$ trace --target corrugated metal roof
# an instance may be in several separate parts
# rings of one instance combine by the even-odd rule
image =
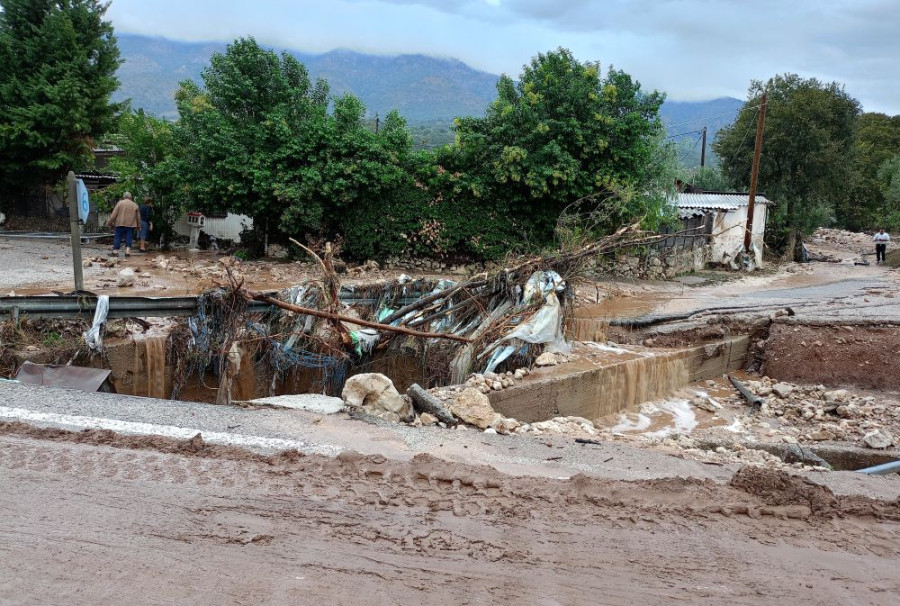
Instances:
[[[722,210],[735,210],[748,204],[749,200],[748,194],[732,193],[677,193],[676,203],[678,208],[692,208]],[[762,195],[756,195],[756,204],[772,204],[772,202]]]

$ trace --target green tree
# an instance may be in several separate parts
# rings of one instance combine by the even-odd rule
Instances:
[[[327,84],[320,80],[312,87],[305,67],[289,54],[279,55],[263,49],[251,38],[235,40],[224,53],[213,54],[210,67],[203,72],[204,89],[189,81],[183,82],[176,96],[180,118],[175,134],[175,144],[179,151],[175,161],[179,193],[191,206],[203,210],[230,211],[251,216],[256,226],[266,232],[277,227],[284,211],[284,202],[280,197],[283,148],[295,139],[305,139],[325,120],[327,105]]]
[[[888,219],[883,180],[879,178],[879,171],[900,149],[900,116],[891,117],[880,113],[863,113],[859,119],[852,160],[852,173],[848,195],[836,205],[836,221],[839,226],[855,231],[878,228]]]
[[[111,158],[109,168],[118,178],[117,183],[99,192],[98,197],[109,205],[120,198],[125,191],[131,191],[139,204],[147,197],[153,200],[154,241],[161,238],[164,246],[169,245],[174,237],[174,222],[184,210],[181,197],[175,194],[179,179],[175,157],[174,125],[170,122],[140,111],[123,115],[119,121],[117,132],[107,139],[123,151],[124,155]]]
[[[598,63],[577,61],[567,49],[536,55],[516,83],[506,75],[497,83],[498,97],[483,118],[471,117],[456,120],[457,146],[438,153],[433,181],[444,181],[445,196],[464,205],[466,196],[475,203],[472,210],[492,224],[487,231],[479,229],[472,236],[479,245],[472,252],[514,248],[523,240],[537,246],[550,243],[559,215],[577,201],[590,199],[592,205],[599,205],[607,218],[601,228],[610,229],[648,213],[647,197],[625,193],[639,187],[648,178],[647,169],[652,166],[661,124],[658,112],[664,95],[642,91],[639,84],[623,71],[611,70],[603,77]]]
[[[877,226],[893,230],[900,229],[900,155],[896,155],[883,162],[878,171],[877,176],[884,201]]]
[[[58,183],[68,170],[82,168],[90,162],[92,142],[95,138],[111,131],[122,105],[109,102],[118,85],[115,73],[120,63],[118,50],[111,23],[103,19],[109,4],[95,0],[0,0],[0,162],[0,183],[9,190],[20,195],[41,185]]]
[[[328,84],[320,79],[313,87],[304,67],[292,57],[261,49],[252,38],[236,40],[223,54],[214,54],[209,68],[203,73],[204,88],[185,81],[176,96],[180,117],[175,133],[175,153],[171,172],[178,177],[177,194],[199,209],[229,211],[252,216],[255,228],[267,235],[329,240],[348,234],[345,249],[354,257],[384,254],[396,249],[397,240],[384,233],[381,208],[395,198],[399,189],[415,187],[407,166],[411,152],[411,140],[404,120],[394,111],[387,116],[378,134],[367,126],[363,102],[349,94],[333,99],[333,110],[329,112]]]
[[[713,148],[719,159],[723,173],[734,187],[746,189],[749,185],[753,154],[757,112],[763,91],[768,92],[768,100],[759,178],[759,189],[775,202],[767,229],[767,243],[777,251],[794,250],[802,235],[829,221],[849,188],[854,138],[860,107],[859,102],[847,94],[842,85],[836,82],[823,83],[815,79],[805,79],[793,74],[776,76],[765,83],[756,80],[752,83],[743,109],[734,123],[718,132]]]

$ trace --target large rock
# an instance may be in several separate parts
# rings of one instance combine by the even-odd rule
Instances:
[[[824,393],[824,398],[826,402],[831,403],[836,403],[840,404],[844,403],[849,402],[851,398],[851,394],[846,390],[838,390],[828,391]]]
[[[487,396],[476,388],[468,388],[459,394],[450,407],[451,412],[458,418],[468,424],[473,425],[481,429],[485,429],[491,426],[497,419],[500,415],[494,411]]]
[[[360,409],[366,413],[391,422],[407,422],[414,419],[415,413],[411,402],[404,399],[394,386],[391,380],[384,375],[376,373],[353,375],[348,379],[342,392],[342,398],[348,407]]]
[[[780,398],[784,399],[790,397],[794,390],[794,388],[792,385],[784,383],[776,383],[772,388],[773,392]]]
[[[136,276],[134,270],[131,268],[125,268],[118,273],[117,282],[117,287],[129,287],[134,285],[135,280]]]
[[[877,429],[866,434],[863,438],[864,443],[869,447],[875,449],[885,449],[891,446],[894,441],[893,435],[888,431],[884,429]]]

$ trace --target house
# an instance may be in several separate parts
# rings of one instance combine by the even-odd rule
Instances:
[[[709,262],[729,265],[736,268],[742,265],[741,257],[744,250],[744,239],[748,216],[749,194],[734,192],[712,192],[692,193],[683,192],[675,194],[672,200],[686,229],[701,230],[708,235],[709,245]],[[761,267],[765,228],[769,207],[774,203],[761,194],[756,194],[753,221],[751,233],[752,262],[755,267]]]

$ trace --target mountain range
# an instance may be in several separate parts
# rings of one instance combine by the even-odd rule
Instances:
[[[390,56],[366,54],[344,50],[336,50],[322,54],[288,51],[306,66],[312,78],[326,78],[333,94],[353,93],[365,103],[370,116],[385,114],[395,107],[408,120],[416,143],[421,147],[431,147],[452,141],[451,123],[454,116],[481,115],[496,95],[497,75],[474,69],[459,60],[417,54]],[[177,118],[174,95],[180,81],[188,79],[200,82],[202,72],[214,52],[225,52],[226,44],[219,42],[198,43],[119,33],[118,41],[123,61],[118,73],[121,84],[114,100],[130,99],[134,109],[141,108],[153,114],[173,119]],[[694,164],[699,156],[699,130],[706,126],[710,143],[719,128],[732,122],[743,103],[738,99],[725,97],[718,99],[698,102],[666,101],[661,110],[663,120],[680,149],[683,163]]]

